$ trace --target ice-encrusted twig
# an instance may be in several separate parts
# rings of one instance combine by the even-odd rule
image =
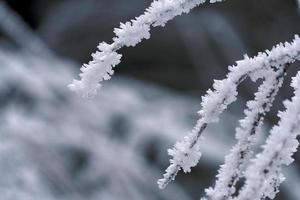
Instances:
[[[149,8],[146,9],[145,13],[134,19],[125,23],[121,23],[119,28],[115,28],[114,31],[116,37],[113,38],[113,43],[109,44],[104,42],[100,43],[96,52],[92,54],[93,60],[81,67],[80,80],[73,80],[72,84],[69,85],[69,88],[82,96],[91,98],[97,95],[98,92],[101,87],[101,81],[110,79],[114,72],[112,68],[120,63],[122,55],[116,52],[120,49],[125,46],[127,47],[134,46],[139,43],[144,39],[150,39],[150,27],[164,26],[167,22],[175,17],[184,13],[188,13],[191,9],[206,2],[206,0],[154,0],[151,4]],[[210,3],[213,3],[224,0],[210,0]]]
[[[269,111],[271,106],[278,91],[282,84],[286,70],[289,65],[285,65],[285,67],[281,66],[275,69],[271,68],[265,75],[265,80],[259,88],[257,93],[255,93],[255,99],[248,102],[247,104],[247,108],[244,112],[246,116],[243,120],[240,120],[240,127],[236,129],[236,137],[238,141],[236,145],[232,148],[230,154],[225,157],[225,164],[221,166],[216,182],[215,187],[206,189],[206,197],[201,200],[223,200],[227,199],[233,195],[236,191],[235,185],[238,181],[242,175],[242,171],[246,162],[251,158],[252,152],[251,146],[255,143],[257,135],[262,125],[265,114]]]
[[[255,81],[257,79],[263,77],[264,73],[263,71],[271,67],[278,67],[283,66],[288,63],[292,63],[296,60],[300,60],[300,41],[299,36],[296,35],[294,41],[291,43],[279,44],[270,51],[268,50],[264,53],[259,53],[256,57],[252,58],[246,57],[244,60],[238,61],[236,65],[229,67],[229,73],[226,79],[219,81],[215,81],[213,86],[214,90],[208,90],[207,94],[202,99],[202,109],[198,112],[200,117],[191,133],[185,136],[183,140],[176,143],[173,149],[169,149],[169,153],[172,157],[170,160],[170,166],[167,168],[163,178],[158,181],[159,188],[163,189],[170,181],[174,180],[177,174],[181,169],[185,172],[190,172],[191,168],[192,167],[196,166],[201,156],[200,147],[200,137],[207,124],[218,121],[220,115],[227,107],[230,104],[236,100],[237,90],[236,91],[237,85],[249,75],[251,79]]]
[[[265,145],[264,144],[262,153],[258,154],[251,165],[247,169],[245,173],[246,182],[244,186],[237,197],[233,198],[235,200],[258,200],[268,198],[273,199],[278,191],[278,186],[284,179],[282,172],[282,165],[288,165],[293,162],[293,158],[291,157],[296,150],[299,144],[297,138],[300,134],[300,71],[294,78],[291,85],[294,89],[294,97],[289,101],[285,101],[284,103],[286,111],[279,113],[280,119],[279,124],[273,127]]]

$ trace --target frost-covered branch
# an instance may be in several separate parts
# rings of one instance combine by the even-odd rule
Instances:
[[[104,80],[109,80],[114,73],[113,68],[120,63],[122,55],[116,51],[126,46],[127,47],[134,46],[141,42],[144,39],[150,39],[150,27],[164,26],[167,22],[175,17],[184,13],[188,13],[191,9],[206,2],[206,0],[154,0],[148,9],[146,9],[145,13],[134,19],[125,23],[121,23],[120,27],[114,29],[115,36],[113,39],[113,43],[109,44],[104,42],[100,43],[96,52],[92,54],[93,60],[81,67],[80,80],[73,80],[72,84],[69,85],[69,88],[82,96],[91,98],[97,95],[98,91],[102,86],[100,82]],[[210,3],[214,3],[223,0],[210,0]]]
[[[296,137],[300,135],[300,72],[298,72],[297,76],[293,78],[291,86],[295,89],[294,96],[291,101],[285,101],[284,104],[287,110],[279,113],[280,121],[278,125],[272,128],[270,135],[267,140],[265,146],[264,144],[262,153],[257,155],[252,164],[248,168],[245,173],[246,182],[239,194],[234,200],[258,200],[268,198],[273,199],[278,191],[278,186],[284,179],[282,172],[282,165],[288,165],[293,162],[293,158],[291,157],[296,150],[299,144]]]
[[[252,153],[251,147],[255,142],[259,131],[263,122],[264,116],[269,110],[280,87],[281,87],[284,77],[286,69],[288,65],[285,65],[285,67],[281,66],[273,71],[272,67],[265,75],[265,81],[260,86],[258,91],[255,95],[255,99],[247,103],[247,110],[245,110],[245,118],[242,120],[240,120],[240,127],[236,129],[236,137],[238,141],[236,145],[232,148],[230,154],[226,156],[224,165],[222,165],[217,176],[217,180],[214,188],[210,188],[206,190],[207,197],[201,199],[204,200],[208,199],[213,200],[222,200],[229,199],[236,191],[235,185],[238,181],[242,175],[242,171],[244,167],[245,163],[247,163],[251,157]]]
[[[260,53],[254,58],[245,57],[245,59],[237,62],[237,65],[229,67],[229,73],[226,79],[219,81],[215,81],[213,86],[214,90],[208,90],[206,95],[202,97],[202,109],[198,112],[200,117],[191,133],[185,136],[183,140],[176,143],[173,149],[169,149],[169,153],[172,157],[170,160],[170,166],[167,168],[163,178],[158,180],[158,184],[161,189],[165,187],[170,181],[174,180],[177,174],[181,169],[185,172],[190,172],[192,167],[196,166],[201,156],[200,147],[200,139],[202,133],[209,123],[217,122],[221,113],[227,108],[227,106],[236,100],[238,84],[248,76],[254,81],[260,78],[264,77],[265,72],[271,67],[278,68],[288,63],[292,63],[296,60],[300,60],[300,39],[296,35],[294,41],[291,43],[279,44],[270,51],[268,49],[265,53]]]

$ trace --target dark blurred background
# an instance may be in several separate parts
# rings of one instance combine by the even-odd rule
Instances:
[[[237,60],[242,59],[244,54],[254,56],[260,51],[267,49],[280,42],[289,41],[300,32],[299,19],[299,10],[296,0],[250,0],[242,1],[233,0],[210,5],[206,4],[193,10],[191,14],[178,17],[170,22],[166,27],[153,29],[151,39],[140,44],[134,48],[123,49],[120,53],[124,54],[122,62],[116,70],[118,75],[124,75],[151,82],[177,90],[186,94],[199,96],[212,85],[213,79],[222,79],[227,72],[227,66],[233,64]],[[118,26],[120,22],[124,22],[142,13],[151,2],[150,0],[88,0],[84,1],[78,0],[57,0],[45,1],[33,0],[29,1],[7,0],[7,2],[40,36],[56,54],[73,59],[81,63],[88,62],[91,58],[90,54],[95,51],[97,44],[101,41],[110,42],[113,36],[113,28]],[[248,98],[256,90],[246,83],[241,92]],[[290,94],[283,94],[281,100]],[[295,67],[291,67],[291,71],[295,72]],[[248,87],[244,93],[244,87]]]
[[[296,0],[247,0],[243,1],[231,0],[223,3],[201,6],[193,10],[191,14],[178,17],[170,22],[166,27],[153,29],[151,39],[135,47],[122,50],[124,55],[122,64],[117,69],[118,74],[123,74],[173,88],[189,94],[197,95],[211,85],[213,79],[223,78],[226,73],[227,66],[233,64],[245,54],[252,56],[265,49],[270,48],[277,43],[291,40],[295,34],[300,32],[298,7]],[[113,35],[113,28],[118,27],[120,22],[124,22],[142,13],[146,7],[150,5],[151,0],[48,0],[27,0],[23,1],[15,0],[7,0],[8,4],[34,29],[54,52],[60,55],[72,58],[81,63],[89,61],[91,53],[95,51],[97,44],[101,41],[110,42]]]
[[[123,55],[122,62],[116,69],[116,74],[110,82],[122,85],[124,80],[129,81],[128,87],[136,88],[138,94],[148,103],[156,98],[183,98],[182,102],[189,102],[183,105],[185,115],[189,116],[186,124],[191,127],[196,117],[196,110],[201,97],[212,84],[214,79],[223,79],[227,72],[227,67],[234,64],[236,60],[242,59],[244,54],[252,56],[280,42],[291,41],[295,34],[300,34],[300,11],[296,0],[228,0],[222,3],[206,4],[195,9],[190,14],[177,17],[171,21],[163,28],[159,27],[152,29],[150,39],[143,42],[133,48],[125,48],[120,51]],[[74,73],[79,73],[79,68],[82,63],[88,62],[91,58],[90,54],[95,51],[98,43],[102,41],[110,42],[113,36],[113,28],[118,27],[120,22],[125,22],[141,14],[150,4],[151,0],[5,0],[7,4],[12,10],[35,36],[40,38],[43,42],[58,59],[72,61],[71,67]],[[211,184],[218,165],[222,161],[200,167],[194,171],[194,175],[179,177],[179,184],[188,195],[187,199],[197,199],[203,192],[203,188]],[[220,137],[228,142],[228,150],[233,141],[234,128],[237,124],[236,119],[244,116],[241,110],[245,108],[245,102],[253,97],[257,85],[248,80],[241,86],[240,92],[241,96],[239,103],[230,107],[228,115],[233,116],[228,129],[231,139],[227,139],[227,134]],[[266,130],[271,123],[276,123],[278,119],[276,113],[283,108],[281,101],[291,96],[291,91],[289,87],[290,77],[295,75],[299,67],[299,62],[290,68],[285,82],[266,121]],[[154,146],[159,144],[159,139],[148,141],[150,149],[145,156],[162,172],[168,161],[167,155],[161,156],[173,142],[161,146],[163,151],[158,151]],[[3,49],[12,52],[17,51],[22,41],[22,36],[19,42],[7,31],[0,31],[0,44]],[[128,127],[123,118],[116,118],[111,127],[116,128],[115,132],[125,133]],[[8,96],[6,92],[2,97],[2,102],[20,98],[16,105],[24,104],[24,96],[20,97],[16,95]],[[166,100],[162,102],[175,106],[168,109],[166,116],[171,116],[177,112],[181,103],[173,103]],[[143,93],[144,84],[152,87],[163,88],[161,92]],[[153,199],[171,199],[171,196],[160,196]],[[48,64],[49,74],[53,68],[51,60]],[[218,128],[214,127],[217,132],[224,129],[221,124]],[[83,162],[79,154],[74,157],[79,158],[79,163]],[[158,108],[155,103],[159,113],[165,104]],[[299,173],[299,167],[293,170]],[[54,78],[61,74],[53,74]],[[113,100],[119,97],[111,96]],[[75,167],[80,164],[73,163]],[[24,59],[21,55],[20,62]],[[96,111],[101,113],[101,108]],[[164,120],[164,115],[159,116]],[[300,157],[299,152],[296,161]],[[163,161],[157,161],[158,157]],[[153,183],[152,187],[156,187]]]

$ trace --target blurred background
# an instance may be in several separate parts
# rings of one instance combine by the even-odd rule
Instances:
[[[143,42],[134,48],[125,48],[120,51],[123,55],[122,63],[116,68],[116,73],[110,81],[104,83],[100,96],[93,100],[84,100],[70,92],[66,86],[73,78],[77,78],[81,64],[89,61],[99,42],[104,41],[110,42],[113,36],[113,28],[126,21],[141,14],[151,4],[149,0],[0,0],[0,178],[0,200],[80,200],[151,199],[171,200],[175,199],[188,200],[199,199],[205,188],[213,184],[219,166],[234,143],[235,128],[242,117],[246,101],[252,99],[258,85],[248,80],[241,85],[239,100],[229,107],[228,111],[223,114],[219,123],[211,125],[204,133],[205,141],[202,148],[203,158],[190,174],[181,174],[164,190],[158,190],[156,183],[169,163],[167,151],[175,141],[182,138],[193,126],[197,118],[196,111],[200,109],[201,97],[212,84],[214,79],[223,79],[227,72],[227,66],[242,58],[244,53],[253,56],[277,43],[292,40],[295,34],[300,33],[300,10],[296,0],[229,0],[223,3],[207,4],[193,10],[190,14],[177,17],[164,27],[154,28],[151,32],[151,39]],[[281,187],[281,194],[275,199],[295,200],[300,198],[300,152],[294,155],[296,162],[285,171],[287,179]],[[270,126],[278,121],[277,111],[283,109],[282,101],[291,96],[290,79],[299,68],[298,62],[290,67],[288,75],[271,111],[266,118],[257,151],[268,133]]]

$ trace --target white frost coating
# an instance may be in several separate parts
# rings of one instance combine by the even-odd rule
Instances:
[[[201,156],[200,147],[200,141],[201,135],[208,123],[217,122],[221,113],[227,108],[227,106],[236,100],[237,92],[237,85],[248,76],[254,81],[265,76],[265,71],[272,67],[278,68],[288,63],[292,63],[300,59],[300,41],[299,36],[296,35],[292,43],[279,44],[271,50],[267,50],[263,53],[259,53],[256,57],[252,58],[245,56],[245,60],[237,61],[235,66],[229,66],[229,73],[226,79],[219,81],[215,81],[213,86],[214,90],[208,90],[206,95],[202,97],[202,104],[201,102],[202,109],[198,112],[200,117],[191,133],[188,134],[183,140],[176,143],[173,148],[168,151],[172,158],[170,160],[170,165],[166,170],[166,172],[163,176],[163,178],[158,180],[159,188],[163,189],[170,181],[174,180],[177,174],[182,168],[184,172],[191,172],[190,168],[195,166],[198,162]]]
[[[82,79],[80,80],[82,81],[74,80],[73,79],[73,83],[69,85],[70,89],[80,93],[84,97],[90,98],[96,96],[97,92],[101,87],[101,83],[100,85],[98,81],[109,80],[114,72],[112,68],[120,63],[121,55],[112,50],[112,46],[104,42],[99,44],[98,49],[101,50],[91,55],[94,60],[89,62],[89,64],[84,64],[81,68],[82,73],[80,75]]]
[[[250,158],[252,154],[251,147],[256,141],[257,134],[262,124],[263,117],[265,116],[266,112],[268,112],[277,93],[283,81],[284,69],[286,67],[281,67],[275,71],[270,66],[270,70],[265,71],[264,75],[266,80],[261,85],[255,95],[255,99],[248,102],[247,105],[247,110],[244,111],[246,116],[243,120],[240,120],[240,126],[236,130],[236,138],[238,141],[236,145],[232,148],[230,154],[225,157],[225,164],[221,166],[216,182],[215,187],[206,189],[206,194],[207,198],[202,198],[202,200],[210,199],[213,200],[218,200],[227,199],[235,193],[235,186],[242,174],[242,170],[245,164]]]
[[[92,98],[92,97],[96,96],[101,86],[101,81],[110,79],[110,78],[113,73],[113,68],[120,63],[121,57],[116,51],[125,46],[127,47],[136,45],[144,39],[150,39],[150,30],[151,26],[164,26],[167,22],[175,17],[184,13],[188,13],[191,9],[206,2],[206,0],[154,0],[151,4],[149,8],[146,9],[145,13],[126,23],[121,23],[119,28],[115,28],[113,32],[117,35],[113,39],[113,44],[101,43],[98,47],[98,51],[96,53],[92,54],[93,60],[81,67],[80,80],[73,80],[72,84],[69,85],[69,88],[84,97]],[[210,0],[210,3],[214,3],[223,0]]]
[[[278,125],[272,128],[270,135],[267,140],[265,145],[263,146],[263,150],[253,161],[252,165],[249,166],[245,173],[246,182],[239,194],[234,200],[258,200],[263,199],[266,197],[273,199],[278,191],[278,186],[284,179],[281,171],[283,165],[288,165],[293,162],[293,158],[291,157],[296,150],[299,144],[296,138],[300,135],[300,72],[298,72],[297,76],[293,78],[291,86],[295,89],[294,96],[291,101],[285,101],[284,104],[287,111],[279,113],[280,121]]]

